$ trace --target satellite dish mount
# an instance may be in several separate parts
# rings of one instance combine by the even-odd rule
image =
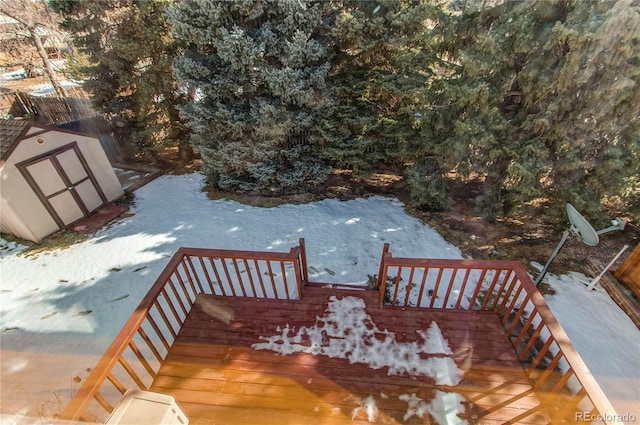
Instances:
[[[622,230],[625,226],[625,222],[619,217],[612,221],[612,225],[597,232],[590,224],[571,204],[567,203],[566,209],[570,224],[570,228],[564,231],[562,238],[549,258],[543,269],[535,281],[535,285],[538,286],[546,274],[551,263],[567,240],[571,234],[578,236],[585,245],[592,246],[596,246],[599,242],[599,235],[617,230]]]

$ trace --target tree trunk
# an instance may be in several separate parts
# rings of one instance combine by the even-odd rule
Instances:
[[[42,60],[44,68],[44,71],[51,82],[54,89],[58,96],[63,97],[67,97],[67,92],[58,80],[53,69],[53,65],[49,59],[40,37],[37,33],[37,27],[30,27],[29,30],[30,35],[35,45],[39,55]]]
[[[181,162],[186,163],[190,162],[194,157],[194,152],[192,147],[189,141],[185,141],[180,141],[178,146],[179,150],[179,155]]]

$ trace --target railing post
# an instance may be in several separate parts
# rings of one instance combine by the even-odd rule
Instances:
[[[308,278],[308,273],[306,253],[306,249],[305,240],[304,238],[300,238],[299,241],[299,245],[301,250],[300,255],[301,268],[303,283],[305,285],[307,285],[309,281]]]
[[[293,262],[294,268],[295,278],[297,291],[298,295],[298,299],[302,299],[303,295],[303,288],[304,286],[302,281],[301,264],[299,260],[299,258],[298,258]],[[298,253],[300,252],[298,249]]]
[[[377,283],[379,294],[379,308],[382,308],[384,300],[384,295],[386,288],[386,258],[391,255],[389,252],[389,243],[384,243],[383,247],[380,264],[379,271],[377,279]]]

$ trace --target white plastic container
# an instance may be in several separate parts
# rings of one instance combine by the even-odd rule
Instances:
[[[133,389],[126,392],[107,420],[105,425],[188,425],[189,421],[172,396],[137,389]]]

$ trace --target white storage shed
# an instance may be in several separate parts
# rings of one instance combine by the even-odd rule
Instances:
[[[22,120],[0,120],[0,231],[36,242],[88,216],[102,206],[122,196],[123,189],[97,138],[83,134]]]

